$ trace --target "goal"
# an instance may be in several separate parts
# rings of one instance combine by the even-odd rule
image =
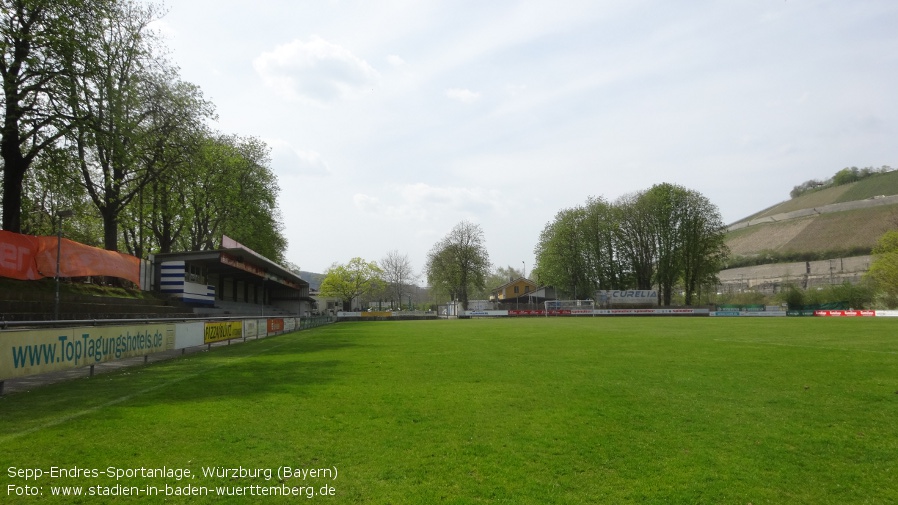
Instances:
[[[595,316],[595,302],[590,298],[585,300],[555,300],[545,301],[545,316],[588,315]]]

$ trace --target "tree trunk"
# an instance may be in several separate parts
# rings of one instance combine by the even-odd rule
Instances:
[[[115,213],[111,211],[107,208],[102,211],[104,234],[104,248],[109,251],[118,251],[118,225]]]
[[[0,147],[0,153],[3,159],[3,213],[2,228],[10,232],[21,233],[21,213],[23,182],[29,164],[22,154],[19,143],[18,128],[16,124],[10,124],[10,118],[7,117],[4,127],[2,143]]]

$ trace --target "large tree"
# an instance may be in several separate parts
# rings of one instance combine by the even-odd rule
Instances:
[[[205,139],[198,155],[184,175],[173,182],[170,191],[186,204],[182,220],[190,221],[182,236],[182,247],[191,250],[206,250],[215,248],[222,234],[228,235],[273,260],[282,262],[287,243],[282,232],[277,202],[279,188],[276,176],[270,167],[269,148],[260,139],[228,135],[218,135]]]
[[[661,304],[670,305],[675,287],[683,286],[687,305],[691,303],[701,287],[713,282],[728,252],[724,242],[724,227],[717,208],[699,193],[673,184],[658,184],[647,190],[624,195],[611,205],[601,198],[588,198],[586,205],[560,211],[552,222],[544,228],[535,251],[537,259],[536,271],[542,284],[552,284],[566,296],[592,296],[595,289],[651,289],[658,285]]]
[[[2,129],[0,133],[0,156],[3,162],[2,228],[14,232],[21,232],[23,185],[26,175],[39,155],[54,146],[70,129],[76,120],[67,106],[72,78],[84,72],[97,47],[96,20],[107,15],[111,1],[101,0],[0,0],[0,78],[2,82]]]
[[[590,197],[583,208],[581,220],[579,224],[580,234],[583,241],[583,256],[590,287],[594,289],[616,289],[622,287],[626,277],[625,269],[619,260],[616,232],[618,225],[618,216],[613,206],[602,198]]]
[[[642,198],[644,192],[627,194],[621,197],[615,202],[615,209],[618,225],[615,232],[619,260],[624,263],[632,279],[633,286],[621,286],[645,290],[651,289],[653,285],[657,245],[650,207],[646,199]]]
[[[730,252],[725,243],[726,227],[717,207],[697,191],[688,190],[686,197],[685,211],[679,230],[682,240],[681,258],[683,288],[685,293],[685,305],[692,305],[696,295],[700,295],[702,286],[717,285],[717,276]]]
[[[120,238],[119,226],[123,213],[135,198],[142,194],[148,185],[176,163],[183,150],[192,147],[205,119],[211,116],[211,107],[204,101],[197,87],[179,81],[176,72],[161,56],[161,49],[148,25],[157,18],[156,8],[129,0],[119,0],[113,12],[97,27],[101,36],[94,57],[86,61],[87,72],[72,81],[69,102],[76,116],[80,117],[71,136],[73,142],[77,147],[83,184],[103,219],[105,249],[118,251]]]
[[[342,300],[344,309],[349,310],[353,307],[353,300],[380,288],[383,283],[381,279],[382,271],[375,262],[368,262],[357,256],[344,265],[335,263],[326,272],[319,291],[322,296],[331,297],[337,297]]]
[[[717,208],[709,200],[699,193],[674,184],[665,183],[654,186],[640,196],[648,210],[648,214],[655,240],[655,279],[660,291],[661,301],[664,305],[670,305],[674,288],[681,285],[685,294],[685,304],[690,305],[701,286],[713,281],[728,252],[724,242],[725,228]]]
[[[541,233],[534,251],[536,258],[535,272],[541,284],[554,286],[566,296],[577,297],[591,297],[595,284],[589,279],[589,268],[582,235],[585,212],[582,207],[560,210],[552,222],[546,225]]]
[[[654,232],[655,248],[655,279],[663,305],[670,306],[674,287],[680,278],[683,270],[683,237],[680,232],[687,205],[685,188],[671,184],[665,183],[656,185],[641,195],[641,199],[648,208],[648,216],[651,228]]]
[[[484,235],[480,226],[466,220],[457,224],[446,237],[436,243],[428,254],[425,270],[428,282],[432,287],[461,302],[463,309],[467,310],[470,293],[483,288],[490,269],[489,255],[485,247]]]
[[[173,74],[156,85],[155,93],[151,96],[142,133],[138,138],[139,144],[134,146],[140,171],[146,176],[146,181],[119,216],[121,226],[128,251],[135,256],[142,257],[149,251],[170,252],[176,235],[184,228],[184,200],[177,200],[173,188],[188,183],[204,140],[209,136],[204,120],[214,117],[212,106],[204,100],[201,91],[195,85],[177,80],[177,75]]]
[[[380,261],[379,265],[383,272],[383,278],[385,282],[391,302],[396,302],[400,306],[402,305],[403,295],[411,292],[412,285],[416,280],[416,276],[410,259],[407,254],[401,254],[396,250],[392,250]]]

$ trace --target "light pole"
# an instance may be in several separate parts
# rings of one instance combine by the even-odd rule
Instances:
[[[59,219],[57,234],[57,252],[56,263],[55,284],[56,282],[55,291],[54,316],[54,320],[59,320],[60,290],[60,263],[61,251],[62,229],[62,223],[63,219],[72,217],[74,214],[73,210],[69,209],[65,209],[57,211],[56,215]]]

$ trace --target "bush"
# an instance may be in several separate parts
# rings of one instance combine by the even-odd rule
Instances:
[[[777,295],[776,299],[782,303],[786,303],[789,310],[800,310],[806,303],[805,291],[793,284],[789,284],[788,287]]]

